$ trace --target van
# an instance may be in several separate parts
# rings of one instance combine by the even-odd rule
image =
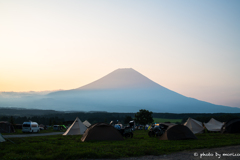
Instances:
[[[39,128],[38,123],[34,122],[24,122],[22,126],[22,130],[23,134],[25,132],[31,132],[29,133],[35,132],[39,132],[40,129]]]

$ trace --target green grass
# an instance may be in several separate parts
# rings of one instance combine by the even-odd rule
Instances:
[[[179,122],[179,123],[183,120],[181,119],[169,119],[157,118],[153,118],[155,124],[156,123],[160,123],[163,122],[161,123],[165,122],[169,122],[174,123]]]
[[[23,134],[33,134],[31,133],[23,133],[21,129],[15,129],[15,132],[13,133],[0,133],[3,135],[8,135]],[[46,130],[40,130],[39,134],[40,133],[44,133],[59,132],[65,132],[66,130],[65,129],[60,131],[52,130],[54,129],[50,128]],[[36,134],[38,133],[33,133]]]
[[[37,137],[19,138],[15,138],[9,139],[15,143],[15,145],[9,141],[0,143],[0,159],[3,160],[36,160],[34,159],[41,160],[56,159],[61,160],[68,159],[95,158],[111,158],[132,157],[148,155],[156,155],[167,154],[180,151],[187,150],[202,148],[209,148],[240,144],[240,134],[231,134],[209,133],[200,134],[196,135],[198,139],[196,140],[171,140],[167,141],[159,140],[156,138],[150,138],[145,130],[138,130],[134,131],[134,135],[132,139],[126,139],[123,141],[103,141],[81,142],[81,136],[64,136],[60,135],[52,136]]]

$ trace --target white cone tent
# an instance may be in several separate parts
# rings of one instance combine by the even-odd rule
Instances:
[[[4,142],[5,140],[1,134],[0,132],[0,142]]]
[[[188,118],[188,120],[183,124],[186,126],[195,134],[198,133],[203,133],[204,129],[203,125],[202,127],[202,122],[200,122],[194,119],[190,118]]]
[[[87,128],[78,117],[77,117],[73,123],[67,130],[63,135],[83,135]]]
[[[218,121],[213,118],[212,117],[208,123],[204,123],[205,126],[208,131],[221,131],[221,129],[224,123]]]
[[[90,127],[91,125],[86,119],[83,123],[86,127]]]

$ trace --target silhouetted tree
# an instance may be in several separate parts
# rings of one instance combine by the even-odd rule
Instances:
[[[152,114],[154,114],[150,111],[143,109],[139,110],[135,115],[135,118],[134,119],[136,123],[144,125],[151,123],[153,123],[154,120],[153,119]]]
[[[124,120],[124,124],[128,124],[129,122],[130,121],[134,119],[130,116],[125,116]]]

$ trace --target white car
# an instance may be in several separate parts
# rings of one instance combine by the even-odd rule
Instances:
[[[35,132],[39,132],[40,129],[39,128],[38,123],[34,122],[24,122],[22,126],[22,132],[25,133],[23,132],[28,132],[32,133]]]

